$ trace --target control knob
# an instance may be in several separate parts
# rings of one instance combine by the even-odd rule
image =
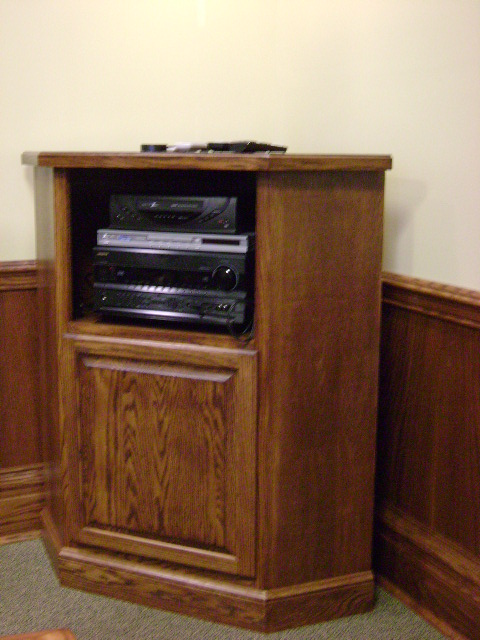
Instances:
[[[232,291],[236,287],[238,280],[237,274],[233,268],[227,265],[219,265],[215,270],[212,276],[212,280],[214,287],[220,290],[225,291]]]

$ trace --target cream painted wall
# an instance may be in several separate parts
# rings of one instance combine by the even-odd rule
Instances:
[[[138,150],[141,143],[224,140],[249,138],[287,144],[290,152],[327,153],[391,153],[395,168],[387,174],[384,267],[388,270],[480,290],[480,0],[102,0],[0,0],[0,261],[35,258],[32,181],[31,169],[20,166],[20,153],[25,150]]]

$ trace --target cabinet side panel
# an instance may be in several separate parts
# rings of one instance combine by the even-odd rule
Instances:
[[[45,463],[47,486],[47,507],[50,513],[50,520],[58,530],[59,535],[63,538],[64,510],[64,495],[62,463],[62,446],[63,434],[61,428],[63,407],[59,400],[59,356],[61,362],[61,336],[66,324],[65,307],[68,298],[65,294],[65,281],[69,276],[69,261],[65,253],[67,229],[69,224],[69,188],[67,174],[63,171],[39,167],[35,167],[35,178],[36,240],[38,264],[38,305],[39,327],[39,360],[40,374],[39,379],[40,405],[40,422],[42,438],[42,456]]]
[[[327,172],[315,174],[296,173],[259,176],[257,211],[257,260],[256,327],[260,355],[259,462],[259,585],[266,588],[327,578],[370,569],[380,310],[380,280],[384,173]]]
[[[61,491],[59,474],[60,452],[58,413],[58,382],[57,349],[55,273],[55,203],[54,170],[36,166],[35,173],[36,243],[38,274],[39,361],[39,396],[42,400],[39,404],[39,414],[42,445],[42,456],[45,466],[47,497],[46,505],[55,524],[60,526],[62,518]]]

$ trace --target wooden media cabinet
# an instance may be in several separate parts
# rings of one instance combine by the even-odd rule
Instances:
[[[43,452],[49,500],[43,514],[45,541],[62,584],[210,620],[266,632],[368,611],[374,604],[374,581],[371,564],[379,339],[384,177],[392,162],[387,156],[329,156],[242,154],[56,153],[24,153],[23,164],[34,165],[39,283]],[[108,227],[108,197],[119,190],[129,193],[173,193],[177,195],[231,195],[255,203],[255,235],[254,330],[250,340],[240,340],[221,330],[106,321],[90,311],[92,288],[92,250],[98,228]]]

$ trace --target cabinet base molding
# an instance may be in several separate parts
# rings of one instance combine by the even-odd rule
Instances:
[[[374,607],[374,579],[371,571],[287,587],[265,590],[256,588],[243,579],[226,580],[224,574],[217,578],[210,572],[204,575],[199,571],[188,571],[183,567],[164,567],[147,562],[134,561],[120,557],[116,558],[92,549],[62,547],[55,563],[61,585],[98,594],[215,622],[266,633],[315,623],[369,611]],[[56,541],[50,541],[50,555],[56,547]]]
[[[39,535],[41,530],[40,513],[45,501],[45,495],[42,464],[36,464],[27,466],[11,468],[0,470],[0,544],[23,540],[27,538]]]
[[[467,555],[464,550],[438,535],[430,532],[418,522],[393,508],[386,507],[379,510],[375,541],[375,567],[380,576],[388,576],[389,582],[413,599],[417,606],[427,611],[439,621],[463,634],[471,640],[480,640],[480,628],[478,624],[480,617],[480,562],[476,557]]]

